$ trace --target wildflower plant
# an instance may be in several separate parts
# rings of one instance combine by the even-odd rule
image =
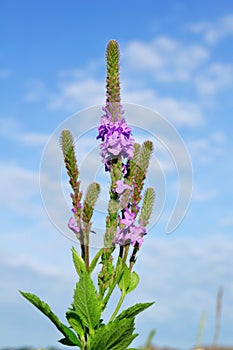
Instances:
[[[138,253],[143,243],[152,211],[155,197],[154,188],[148,187],[143,194],[144,183],[153,149],[152,141],[145,141],[141,146],[132,138],[132,131],[125,119],[120,96],[119,63],[120,54],[118,44],[114,39],[107,44],[106,55],[107,72],[106,77],[106,102],[96,138],[101,141],[100,146],[100,153],[105,170],[110,176],[109,199],[106,220],[106,226],[103,245],[91,260],[90,253],[90,236],[92,232],[92,219],[96,202],[100,193],[100,186],[96,181],[90,184],[84,197],[80,188],[79,171],[76,156],[73,136],[69,130],[62,130],[60,141],[70,185],[72,190],[71,196],[72,204],[72,216],[68,222],[68,226],[74,233],[80,245],[80,254],[73,246],[72,253],[74,266],[79,278],[74,290],[73,302],[66,313],[67,325],[63,324],[46,303],[40,300],[36,295],[20,291],[22,295],[48,317],[63,335],[59,342],[65,345],[78,347],[83,350],[121,350],[132,349],[130,345],[136,336],[135,331],[135,317],[141,312],[151,306],[154,302],[138,303],[120,312],[122,304],[126,296],[136,288],[139,282],[139,277],[134,268]],[[116,288],[120,291],[119,302],[114,306],[109,320],[104,321],[103,315]],[[94,273],[97,269],[97,283]]]

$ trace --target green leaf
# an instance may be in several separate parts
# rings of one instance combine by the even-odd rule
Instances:
[[[37,296],[33,294],[20,291],[21,294],[30,302],[36,307],[45,315],[47,316],[56,327],[73,345],[78,345],[81,349],[81,344],[74,333],[65,325],[61,322],[57,316],[52,312],[48,304],[40,300]]]
[[[77,273],[78,273],[79,277],[83,276],[82,275],[86,270],[85,263],[81,256],[78,253],[75,249],[76,248],[72,247],[72,256],[74,265]]]
[[[116,320],[98,329],[95,334],[91,342],[91,350],[98,350],[102,349],[107,350],[124,350],[130,345],[133,340],[138,334],[133,334],[134,330],[134,319],[132,318],[129,319]]]
[[[64,345],[71,346],[77,346],[71,342],[68,338],[63,338],[59,340],[58,341],[58,342]]]
[[[116,319],[117,320],[127,319],[130,318],[130,319],[143,311],[155,303],[153,302],[150,302],[146,303],[138,303],[121,312],[122,313],[118,315]]]
[[[80,277],[80,279],[76,286],[74,293],[74,299],[73,303],[75,310],[78,314],[84,325],[93,330],[98,324],[100,319],[101,313],[101,309],[100,304],[97,297],[95,287],[91,278],[89,274],[85,271]]]
[[[102,254],[104,250],[104,248],[101,248],[96,254],[95,256],[91,262],[89,269],[89,273],[92,273],[94,270],[98,261]]]
[[[122,275],[120,279],[118,284],[120,289],[122,292],[122,293],[126,294],[128,289],[130,285],[131,279],[130,270],[127,266],[126,263],[123,268]]]
[[[77,312],[73,311],[69,311],[66,313],[66,317],[70,325],[73,329],[78,335],[81,339],[84,338],[84,331],[85,333],[84,327],[80,318]]]
[[[127,290],[127,293],[129,293],[134,290],[137,286],[140,280],[139,276],[134,270],[131,274],[130,279],[130,284]]]

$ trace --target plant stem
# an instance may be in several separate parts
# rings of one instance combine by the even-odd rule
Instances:
[[[119,281],[120,281],[121,278],[123,273],[123,267],[120,272],[116,275],[111,285],[110,286],[107,294],[103,301],[104,309],[107,304],[111,295]]]
[[[125,298],[126,295],[123,291],[121,295],[121,296],[117,305],[111,317],[109,322],[112,322],[116,316]]]
[[[129,265],[130,271],[132,271],[132,269],[136,261],[136,257],[137,253],[139,250],[139,246],[136,242],[135,248],[134,246],[133,252],[130,258],[130,267]]]
[[[129,249],[129,245],[128,243],[125,247],[124,254],[122,262],[122,266],[124,266],[125,261],[126,262],[128,254]]]

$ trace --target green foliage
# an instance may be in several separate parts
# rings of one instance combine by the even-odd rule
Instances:
[[[29,293],[20,291],[21,294],[30,302],[36,307],[45,315],[47,316],[56,327],[65,337],[69,342],[81,348],[81,344],[74,333],[65,325],[61,322],[57,316],[52,312],[48,304],[47,304],[39,299],[36,295]]]
[[[95,287],[91,278],[89,274],[85,270],[85,272],[81,274],[79,281],[76,285],[74,293],[74,297],[73,304],[74,308],[81,320],[83,324],[91,330],[93,330],[98,324],[100,320],[101,312],[101,306],[97,297]]]
[[[98,350],[102,349],[107,350],[126,350],[126,349],[137,335],[138,334],[133,334],[134,330],[134,318],[128,319],[116,320],[98,329],[95,334],[91,342],[91,350]]]
[[[98,261],[103,253],[104,249],[105,248],[100,248],[97,252],[93,259],[92,259],[89,269],[89,273],[92,273],[94,270],[96,266]]]
[[[149,302],[147,303],[138,303],[121,312],[117,317],[117,318],[115,319],[120,320],[128,318],[133,318],[140,313],[146,309],[154,304],[154,302]]]
[[[70,325],[79,337],[83,340],[85,335],[85,327],[82,322],[80,318],[78,313],[72,310],[71,311],[67,311],[66,316],[67,319]]]
[[[137,286],[139,282],[139,277],[138,275],[134,270],[131,274],[129,267],[125,264],[122,271],[122,275],[118,284],[120,289],[124,295],[129,293],[134,290]]]
[[[85,271],[86,271],[85,263],[81,256],[78,253],[75,249],[76,248],[72,247],[72,256],[75,269],[79,276],[80,278]]]

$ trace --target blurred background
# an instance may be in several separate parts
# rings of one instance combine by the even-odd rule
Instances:
[[[160,113],[174,126],[185,143],[191,158],[193,170],[193,194],[189,209],[182,222],[172,234],[166,234],[166,226],[172,201],[176,199],[178,182],[176,170],[172,159],[168,157],[163,165],[163,170],[166,181],[168,201],[160,218],[148,233],[138,259],[136,269],[141,278],[141,283],[127,303],[156,300],[156,305],[138,317],[136,347],[144,344],[152,328],[156,330],[154,344],[179,348],[190,348],[200,341],[200,323],[201,327],[201,344],[212,344],[214,338],[216,313],[216,297],[220,287],[224,289],[221,307],[221,323],[218,344],[233,345],[232,323],[233,319],[233,193],[232,179],[233,127],[232,115],[233,99],[233,5],[232,1],[133,0],[113,2],[108,1],[0,0],[0,133],[1,143],[0,166],[0,215],[1,219],[0,272],[0,348],[7,347],[33,346],[37,347],[56,346],[60,335],[47,319],[24,300],[18,293],[19,289],[33,292],[49,303],[54,311],[64,319],[64,314],[71,301],[76,278],[72,265],[70,249],[74,242],[58,232],[47,216],[41,199],[39,183],[40,163],[43,150],[49,137],[64,120],[78,111],[91,106],[105,104],[105,50],[108,40],[115,39],[120,43],[121,52],[122,102],[142,105]]]

